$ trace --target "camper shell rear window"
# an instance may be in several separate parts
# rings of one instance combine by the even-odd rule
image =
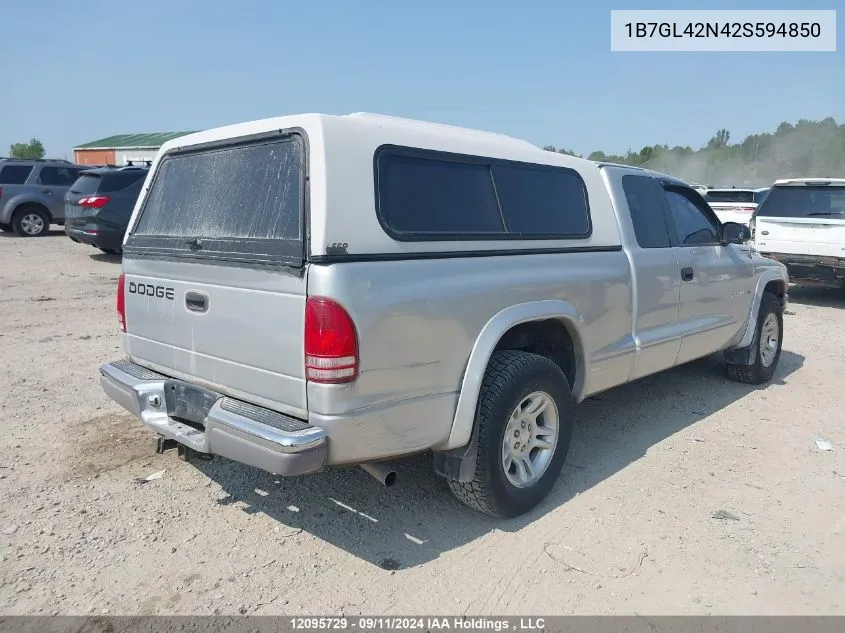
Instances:
[[[160,162],[124,250],[133,256],[170,257],[265,265],[302,265],[305,257],[304,222],[306,198],[306,140],[303,131],[296,130],[199,146],[168,152]]]

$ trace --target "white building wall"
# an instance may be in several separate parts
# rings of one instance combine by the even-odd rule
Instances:
[[[129,161],[133,161],[137,163],[141,161],[152,161],[155,157],[158,151],[157,149],[115,149],[115,164],[119,166],[126,165]]]

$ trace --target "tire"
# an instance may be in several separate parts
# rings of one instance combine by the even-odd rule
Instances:
[[[559,476],[571,442],[573,413],[572,395],[566,376],[556,364],[543,356],[519,351],[501,351],[493,354],[484,375],[476,416],[478,449],[475,471],[472,481],[465,483],[449,480],[450,488],[456,497],[471,508],[495,517],[513,517],[526,513],[540,503],[548,494]],[[513,483],[527,472],[513,460],[508,473],[505,469],[505,453],[510,456],[516,454],[523,458],[527,455],[529,460],[542,457],[536,469],[545,464],[542,474],[520,486]],[[549,440],[550,434],[536,432],[549,426],[555,413],[557,417],[556,441],[551,449],[529,447],[528,451],[511,449],[527,431],[532,441]],[[517,408],[527,403],[526,411],[544,398],[548,399],[545,410],[533,418],[529,415],[521,421],[514,418]]]
[[[728,375],[732,380],[748,384],[760,384],[770,381],[776,369],[781,354],[783,335],[783,312],[781,304],[777,297],[769,292],[764,292],[762,298],[754,337],[752,342],[754,362],[750,364],[727,364]],[[773,324],[776,324],[776,332],[773,332]],[[773,348],[773,340],[777,342]]]
[[[12,232],[12,224],[0,223],[0,231],[5,232]]]
[[[17,210],[13,216],[12,227],[15,233],[22,237],[36,237],[45,235],[49,232],[50,226],[50,215],[41,207],[29,205],[30,206],[24,206]]]
[[[122,252],[118,249],[114,249],[108,248],[98,247],[103,253],[111,255],[116,255]]]

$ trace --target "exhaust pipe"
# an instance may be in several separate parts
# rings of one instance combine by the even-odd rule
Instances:
[[[396,471],[382,463],[375,462],[361,464],[360,467],[382,484],[387,487],[394,485],[397,475]]]

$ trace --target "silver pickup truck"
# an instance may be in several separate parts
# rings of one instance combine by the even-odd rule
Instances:
[[[384,460],[431,450],[435,469],[467,505],[495,516],[514,516],[530,510],[548,494],[560,472],[570,444],[574,406],[599,392],[713,353],[723,353],[730,377],[754,384],[771,379],[780,355],[788,279],[784,266],[760,256],[748,246],[749,228],[738,224],[721,224],[698,192],[673,178],[641,169],[598,163],[541,150],[530,143],[497,134],[361,113],[344,116],[298,115],[257,121],[201,132],[164,144],[148,176],[127,229],[117,302],[126,358],[100,367],[104,391],[158,435],[160,451],[174,444],[183,455],[216,454],[280,475],[301,475],[337,465],[359,465],[389,484],[395,476]]]

